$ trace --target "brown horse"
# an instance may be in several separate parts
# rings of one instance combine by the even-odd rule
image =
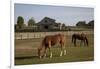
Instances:
[[[72,36],[72,42],[74,42],[74,46],[76,46],[76,42],[77,38],[79,40],[81,40],[80,46],[81,45],[83,41],[85,46],[86,44],[88,47],[88,40],[85,34],[83,33],[79,34],[75,34],[75,32]]]
[[[42,42],[42,44],[38,49],[38,54],[39,58],[44,57],[46,57],[47,47],[49,49],[50,57],[51,59],[52,57],[52,48],[51,50],[52,46],[60,44],[61,45],[59,45],[61,49],[60,56],[62,56],[64,52],[64,55],[66,55],[65,44],[65,39],[64,35],[60,34],[55,34],[57,35],[51,35],[45,36]]]

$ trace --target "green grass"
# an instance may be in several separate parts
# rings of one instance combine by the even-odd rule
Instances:
[[[60,58],[59,54],[60,56],[60,49],[61,48],[57,47],[52,48],[53,56],[52,58],[49,58],[49,53],[47,50],[47,57],[42,59],[39,59],[37,56],[37,49],[39,45],[40,47],[40,44],[42,40],[43,39],[36,39],[20,40],[15,40],[15,65],[21,65],[36,64],[41,64],[50,63],[54,63],[69,62],[84,61],[90,61],[94,60],[94,41],[93,32],[92,34],[88,34],[87,36],[89,40],[89,46],[87,47],[83,46],[85,45],[80,46],[79,41],[77,41],[77,47],[73,47],[75,46],[71,43],[71,38],[70,34],[69,36],[66,36],[67,41],[66,42],[66,48],[67,54],[65,56],[61,56]]]
[[[36,64],[49,63],[55,63],[68,62],[81,61],[89,61],[94,59],[93,56],[94,55],[93,52],[93,47],[75,47],[77,48],[73,47],[68,47],[66,48],[67,52],[67,55],[60,57],[59,54],[60,53],[58,49],[53,49],[53,58],[49,58],[49,55],[46,56],[48,57],[41,59],[40,59],[36,56],[30,56],[26,58],[25,57],[21,58],[15,60],[15,64],[17,65],[21,65],[25,64],[23,65],[28,64]]]

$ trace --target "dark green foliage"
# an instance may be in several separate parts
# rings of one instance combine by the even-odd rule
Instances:
[[[89,22],[88,25],[89,26],[94,26],[94,20],[93,20]]]
[[[28,25],[29,26],[33,26],[35,23],[35,21],[32,17],[30,20],[29,18]]]
[[[80,21],[75,25],[78,27],[89,28],[93,29],[94,27],[94,20],[92,20],[87,23],[84,21]]]
[[[80,21],[75,25],[78,26],[86,26],[86,22],[84,21]]]
[[[24,23],[24,18],[22,16],[18,16],[17,20],[17,24],[19,28],[20,29],[21,29]]]

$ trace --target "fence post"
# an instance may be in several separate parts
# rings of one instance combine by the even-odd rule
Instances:
[[[21,37],[21,41],[22,39],[22,34],[20,35]]]
[[[27,32],[27,39],[29,39],[29,34]]]

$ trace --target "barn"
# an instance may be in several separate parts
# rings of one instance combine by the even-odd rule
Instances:
[[[44,17],[41,21],[37,23],[38,27],[39,30],[46,31],[52,31],[55,30],[53,31],[57,30],[61,30],[61,23],[56,23],[56,20],[48,17]]]

